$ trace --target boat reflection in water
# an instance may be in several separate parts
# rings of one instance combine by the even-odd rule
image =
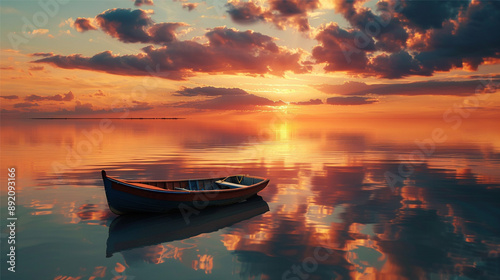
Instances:
[[[205,233],[213,232],[259,215],[269,211],[269,205],[259,196],[255,196],[245,201],[237,204],[221,207],[209,207],[199,212],[187,213],[184,214],[180,212],[176,213],[148,215],[125,215],[116,217],[112,222],[109,228],[109,233],[107,242],[106,257],[111,257],[114,253],[141,247],[156,245],[162,243],[189,238]]]

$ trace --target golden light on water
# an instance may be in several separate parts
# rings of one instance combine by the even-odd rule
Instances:
[[[155,240],[160,243],[114,252],[112,259],[117,261],[110,266],[101,260],[84,275],[97,279],[102,270],[93,276],[94,267],[103,266],[120,276],[134,272],[141,263],[161,268],[170,267],[210,275],[222,273],[244,273],[250,268],[263,278],[273,279],[273,269],[260,269],[247,256],[256,255],[270,265],[282,259],[292,260],[290,266],[314,255],[316,248],[334,250],[328,259],[315,261],[327,267],[340,267],[353,279],[400,278],[407,265],[398,261],[401,257],[399,249],[410,251],[414,248],[399,239],[412,237],[407,231],[419,235],[418,228],[412,228],[414,216],[430,224],[428,228],[450,228],[450,234],[463,237],[465,244],[477,244],[481,235],[470,227],[470,219],[461,207],[464,203],[459,196],[457,201],[435,192],[434,180],[442,187],[462,186],[454,191],[463,191],[468,184],[473,184],[480,194],[493,190],[499,180],[495,158],[496,149],[482,142],[491,137],[491,130],[475,131],[480,142],[467,142],[462,135],[450,132],[447,142],[436,146],[433,157],[414,163],[414,172],[392,190],[388,187],[384,172],[399,174],[397,170],[417,147],[414,142],[423,131],[432,131],[433,125],[411,126],[399,121],[389,129],[379,129],[371,123],[346,122],[328,123],[309,123],[298,120],[282,120],[278,118],[239,125],[213,126],[204,122],[169,123],[163,122],[117,122],[111,138],[106,133],[90,153],[81,154],[80,162],[59,173],[54,173],[51,166],[54,161],[65,163],[67,155],[73,156],[65,147],[72,147],[76,152],[81,141],[90,141],[82,131],[93,131],[100,123],[63,124],[67,132],[57,135],[57,125],[48,125],[46,130],[31,130],[29,125],[16,125],[17,129],[25,127],[32,135],[20,141],[3,141],[7,147],[21,152],[8,158],[18,166],[30,166],[23,174],[23,198],[28,202],[25,206],[31,218],[54,218],[61,227],[76,226],[96,233],[87,238],[84,231],[76,238],[98,245],[101,254],[106,240],[94,241],[95,238],[106,238],[106,233],[115,217],[107,207],[99,172],[103,167],[122,178],[175,178],[208,177],[214,174],[248,173],[270,178],[272,183],[261,193],[270,210],[213,232],[198,234],[187,239],[164,242],[151,232],[152,237],[131,235],[125,245]],[[50,157],[43,153],[46,148],[56,146],[61,148]],[[483,243],[489,252],[496,250],[495,243]],[[84,276],[58,273],[59,279]],[[228,254],[235,255],[228,269],[225,264]],[[458,266],[470,265],[468,261],[456,259]],[[170,131],[182,128],[183,132],[172,135]],[[465,151],[467,156],[457,157],[457,151]],[[30,146],[24,151],[19,147]],[[404,161],[397,161],[402,154]],[[476,164],[483,157],[481,165]]]

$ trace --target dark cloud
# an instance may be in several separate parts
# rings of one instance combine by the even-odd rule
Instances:
[[[46,52],[36,52],[38,53],[34,53],[30,54],[30,56],[39,57],[49,57],[54,55],[54,53],[52,52],[44,53]]]
[[[326,104],[335,105],[361,105],[370,104],[378,102],[378,101],[379,100],[368,97],[354,96],[342,96],[338,97],[332,97],[327,99]]]
[[[12,70],[16,69],[12,66],[8,66],[4,67],[0,67],[0,70]]]
[[[16,95],[11,95],[7,96],[0,96],[0,98],[6,99],[9,100],[17,99],[20,98]]]
[[[281,101],[273,101],[263,97],[258,96],[251,94],[247,94],[245,95],[223,95],[212,99],[200,101],[194,101],[188,102],[181,104],[176,105],[176,107],[192,108],[196,109],[217,110],[255,110],[265,106],[279,106],[285,104]]]
[[[324,103],[319,99],[310,99],[309,101],[293,102],[291,102],[291,104],[296,105],[319,105]]]
[[[191,11],[195,9],[198,5],[198,3],[184,3],[183,2],[182,7],[188,9],[188,11]]]
[[[325,71],[345,71],[352,75],[371,76],[393,79],[413,75],[430,75],[430,73],[422,70],[418,61],[404,49],[408,35],[397,18],[387,19],[384,13],[377,15],[367,8],[355,8],[355,1],[337,0],[335,3],[336,11],[344,16],[354,28],[348,30],[340,28],[337,24],[333,23],[322,28],[316,37],[320,44],[313,48],[313,58],[320,63],[326,63]],[[379,4],[379,10],[385,12],[387,5]],[[377,56],[371,55],[376,51],[385,51],[390,53],[382,53]]]
[[[340,71],[345,71],[354,75],[358,74],[364,76],[374,76],[392,79],[413,75],[431,75],[433,71],[427,71],[421,68],[420,63],[406,51],[401,51],[389,54],[383,53],[377,56],[373,56],[369,53],[375,52],[377,49],[375,41],[370,37],[359,31],[342,29],[336,24],[330,24],[321,30],[316,37],[321,44],[313,48],[312,54],[318,63],[326,63],[325,70],[329,72]],[[355,46],[363,45],[363,49],[360,49]],[[353,45],[356,41],[358,44]]]
[[[101,53],[97,54],[92,57],[84,57],[79,54],[75,54],[67,56],[56,55],[35,61],[35,63],[49,63],[61,68],[72,69],[81,69],[105,72],[113,74],[135,76],[146,76],[151,74],[147,71],[148,67],[154,67],[150,69],[156,69],[155,65],[151,59],[143,55],[136,55],[138,56],[131,55],[119,56],[113,55],[109,50]]]
[[[92,57],[84,57],[79,54],[75,54],[67,56],[56,55],[35,61],[35,63],[48,63],[61,68],[70,69],[82,69],[103,72],[120,75],[137,76],[146,76],[150,74],[147,70],[147,67],[154,67],[155,65],[151,59],[142,55],[133,56],[135,55],[120,56],[114,55],[109,51],[107,51],[95,55]]]
[[[470,79],[480,79],[495,80],[500,78],[500,74],[491,73],[489,74],[480,74],[466,75],[462,76],[463,78]]]
[[[153,0],[134,0],[134,4],[135,6],[148,5],[154,5]]]
[[[429,1],[421,1],[401,0],[399,13],[407,19],[410,25],[424,29],[437,28],[441,28],[444,22],[458,17],[459,12],[467,8],[470,2],[467,0],[451,0]]]
[[[237,88],[219,88],[211,86],[206,87],[184,88],[178,91],[173,95],[184,96],[210,96],[237,95],[245,95],[249,94],[245,91],[241,89]]]
[[[384,51],[393,52],[402,50],[406,45],[408,34],[399,19],[393,16],[393,7],[386,2],[382,1],[377,3],[377,8],[378,14],[373,13],[370,9],[362,7],[356,7],[360,1],[346,0],[334,0],[334,3],[336,12],[342,14],[351,25],[353,27],[358,31],[363,32],[364,36],[377,40],[377,49]],[[351,41],[351,44],[361,49],[365,49],[362,44],[356,44],[356,41]]]
[[[179,27],[186,26],[187,26],[187,24],[181,23],[160,23],[152,26],[148,29],[148,32],[150,36],[150,43],[154,43],[159,44],[168,43],[176,40],[176,31]]]
[[[457,96],[470,96],[479,93],[491,93],[496,92],[496,88],[484,87],[488,82],[479,80],[457,81],[444,81],[432,80],[430,81],[408,83],[386,84],[376,84],[368,85],[364,83],[354,82],[348,82],[341,85],[317,85],[313,87],[323,92],[330,94],[344,95],[349,96],[353,95],[358,96],[372,94],[381,95],[403,95],[407,96],[430,95]],[[499,77],[491,80],[492,83],[500,83]]]
[[[253,110],[261,108],[265,106],[278,106],[287,105],[282,101],[273,101],[269,99],[251,94],[239,88],[220,88],[210,86],[206,87],[184,88],[178,91],[177,91],[175,95],[192,97],[197,96],[215,97],[210,99],[182,102],[174,104],[170,104],[169,106],[185,108],[221,110]]]
[[[253,23],[258,21],[271,22],[275,24],[280,29],[285,29],[286,26],[290,26],[302,32],[309,31],[310,27],[308,20],[308,12],[317,9],[320,5],[319,0],[270,0],[268,9],[263,8],[258,6],[252,2],[245,2],[233,1],[227,4],[227,13],[231,16],[232,20],[238,23]]]
[[[123,42],[130,43],[134,43],[138,42],[143,43],[149,43],[151,40],[150,36],[145,28],[152,26],[153,22],[148,14],[144,11],[139,9],[135,10],[115,8],[116,9],[110,9],[96,16],[96,19],[101,29],[111,36],[118,39]]]
[[[393,79],[400,78],[413,75],[430,76],[432,75],[432,71],[427,71],[421,68],[419,61],[412,57],[407,51],[401,51],[396,53],[386,54],[381,54],[373,58],[370,62],[367,69],[366,74],[372,76],[376,76],[384,78]]]
[[[74,99],[74,95],[71,91],[63,95],[59,94],[58,94],[51,96],[41,96],[33,94],[25,97],[24,100],[29,102],[38,101],[71,101]]]
[[[234,29],[230,29],[221,27],[218,27],[210,31],[205,34],[209,41],[211,46],[220,48],[243,49],[248,49],[248,50],[257,48],[266,50],[275,53],[279,52],[278,46],[274,43],[274,39],[272,37],[248,30],[246,31],[238,31]]]
[[[268,2],[270,2],[271,10],[278,11],[282,15],[292,15],[303,14],[307,12],[307,11],[311,11],[319,8],[320,4],[318,0],[272,0]]]
[[[142,43],[165,44],[176,40],[176,29],[182,26],[188,26],[184,23],[154,23],[150,17],[149,13],[140,9],[133,10],[129,9],[114,8],[116,9],[110,9],[96,16],[95,20],[100,28],[109,35],[125,43]],[[85,31],[90,29],[83,27],[86,26],[91,25],[92,29],[97,29],[96,27],[92,26],[89,19],[82,19],[80,18],[75,21],[75,28],[79,31]],[[77,25],[79,19],[81,19],[81,24]]]
[[[496,59],[500,59],[500,36],[496,36],[500,27],[500,2],[496,1],[476,1],[470,5],[461,18],[457,25],[450,23],[443,24],[443,27],[439,29],[432,29],[424,40],[424,48],[414,57],[421,62],[423,68],[429,71],[448,71],[454,68],[461,68],[465,66],[470,69],[475,70],[489,58]]]
[[[320,43],[320,45],[313,48],[312,53],[314,59],[319,63],[326,63],[325,70],[330,71],[364,72],[369,62],[367,52],[375,52],[375,43],[371,38],[366,37],[367,41],[363,43],[365,47],[363,51],[356,49],[353,45],[355,38],[361,37],[365,38],[365,36],[360,31],[350,30],[345,30],[339,27],[335,22],[321,29],[316,38]]]
[[[239,2],[235,3],[229,3],[225,6],[229,9],[227,11],[233,21],[242,24],[247,24],[254,23],[260,21],[265,21],[268,16],[264,10],[259,6],[258,6],[252,2]]]
[[[14,108],[28,108],[40,106],[38,105],[40,104],[28,102],[22,102],[24,103],[20,103],[14,104]]]
[[[311,86],[323,92],[328,94],[347,95],[353,94],[356,95],[356,93],[365,90],[371,86],[363,82],[348,81],[342,84],[337,85],[325,84],[317,85],[313,85]]]
[[[233,74],[240,73],[258,75],[268,74],[283,75],[287,70],[296,73],[304,73],[309,71],[307,67],[300,64],[301,52],[288,50],[287,48],[277,46],[272,38],[257,32],[249,31],[242,32],[222,27],[218,27],[206,33],[209,44],[202,44],[192,41],[174,41],[165,46],[157,48],[150,46],[143,48],[143,53],[135,55],[125,55],[121,56],[115,55],[108,51],[97,54],[92,57],[84,57],[78,54],[66,56],[56,55],[35,61],[39,63],[49,63],[61,68],[90,70],[130,76],[147,76],[151,75],[174,80],[182,80],[197,73],[224,73]]]
[[[97,27],[92,24],[91,19],[87,18],[80,18],[80,17],[76,19],[73,25],[75,29],[79,32],[83,32],[91,30],[97,30]]]
[[[149,110],[155,108],[152,106],[147,102],[135,101],[135,100],[131,102],[134,104],[130,109],[130,110],[134,111],[145,110]]]

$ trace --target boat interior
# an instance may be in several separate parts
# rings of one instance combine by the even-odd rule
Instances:
[[[192,191],[211,190],[226,189],[230,189],[241,188],[253,185],[265,180],[262,178],[257,178],[245,175],[237,175],[233,176],[229,176],[224,178],[208,179],[192,180],[170,181],[151,181],[131,180],[127,182],[138,184],[152,186],[157,188],[169,190]]]

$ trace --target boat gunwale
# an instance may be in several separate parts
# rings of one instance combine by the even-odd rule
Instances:
[[[181,180],[167,180],[165,181],[161,180],[155,181],[133,180],[125,180],[119,179],[105,175],[106,178],[117,183],[124,185],[128,187],[132,187],[137,189],[154,192],[160,193],[179,194],[206,193],[215,192],[236,192],[255,187],[264,183],[270,180],[265,178],[256,176],[252,176],[244,175],[253,178],[263,179],[263,181],[247,186],[243,185],[243,187],[237,188],[225,189],[203,190],[176,190],[164,189],[153,186],[149,187],[143,187],[139,185],[141,182],[177,182],[184,181],[207,180],[212,180],[219,179],[219,177],[213,178],[203,179]]]
[[[252,178],[261,179],[264,181],[269,179],[262,177],[258,176],[254,176],[247,174],[238,174],[234,175],[230,175],[225,177],[215,177],[205,178],[185,179],[165,180],[142,180],[138,179],[128,180],[118,179],[114,177],[110,177],[112,178],[133,183],[150,182],[155,182],[153,183],[162,182],[171,182],[192,181],[197,181],[208,180],[223,179],[231,177],[238,176],[238,177],[243,176]],[[110,176],[105,175],[109,178]],[[248,186],[252,186],[254,185],[250,185]]]

